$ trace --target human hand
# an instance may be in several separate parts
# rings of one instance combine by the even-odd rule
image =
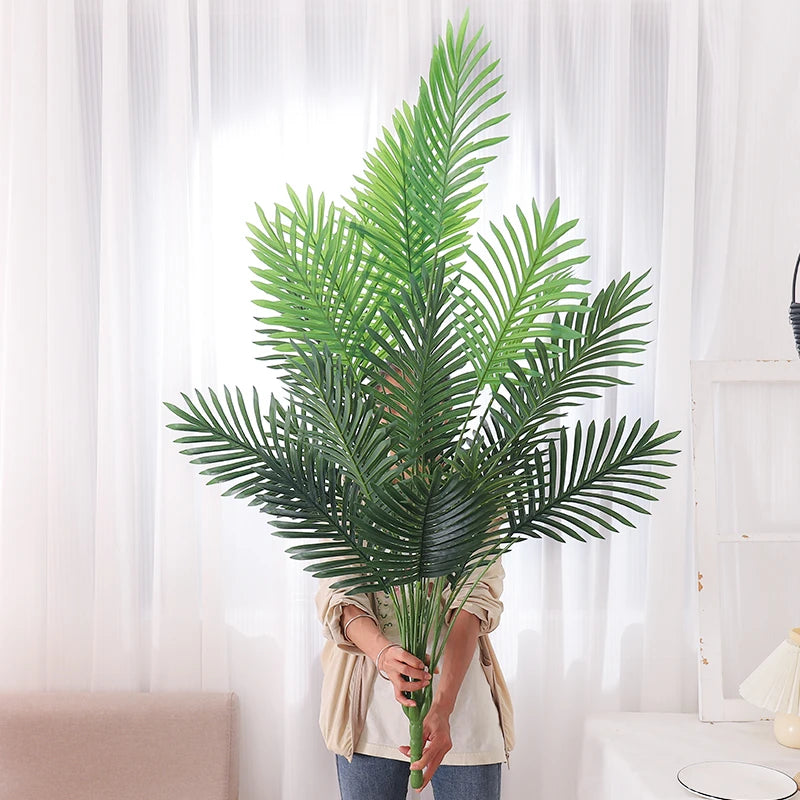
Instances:
[[[430,781],[447,753],[452,747],[450,732],[449,714],[434,704],[425,716],[423,723],[423,752],[421,758],[410,765],[411,770],[423,770],[423,783],[417,792],[421,792]],[[410,758],[410,746],[402,746],[398,749],[406,756]]]
[[[429,685],[431,677],[424,662],[402,648],[398,645],[394,645],[383,650],[379,656],[377,665],[379,670],[392,683],[396,700],[402,705],[412,707],[416,705],[415,701],[404,693],[419,691]]]

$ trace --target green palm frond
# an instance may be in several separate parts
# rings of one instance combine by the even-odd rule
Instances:
[[[466,422],[476,390],[473,372],[467,369],[468,360],[462,348],[459,328],[452,323],[456,306],[451,290],[444,283],[444,263],[439,263],[431,274],[424,271],[420,281],[412,277],[408,290],[401,290],[398,297],[389,300],[389,310],[381,313],[389,340],[372,330],[372,337],[378,345],[379,354],[366,354],[375,369],[374,380],[386,409],[391,413],[393,450],[410,464],[436,461],[450,452]]]
[[[258,469],[258,493],[255,499],[261,506],[262,511],[276,518],[274,524],[276,535],[290,539],[324,539],[326,547],[335,548],[337,557],[348,557],[351,570],[358,554],[348,542],[352,535],[347,520],[344,488],[345,484],[340,470],[322,454],[310,439],[307,429],[291,408],[285,409],[274,403],[268,423],[270,444]]]
[[[649,289],[642,286],[647,272],[634,279],[629,274],[617,281],[612,281],[591,301],[581,300],[581,313],[568,312],[563,325],[579,333],[577,338],[564,339],[558,353],[552,354],[541,340],[536,340],[532,349],[525,352],[524,367],[511,362],[508,375],[502,376],[484,415],[483,430],[486,441],[492,444],[484,454],[502,469],[505,449],[514,448],[514,458],[523,458],[553,432],[552,422],[561,418],[569,408],[598,397],[603,389],[629,383],[610,370],[640,366],[629,357],[644,350],[647,341],[630,337],[631,332],[650,324],[638,317],[650,304],[639,302]],[[484,462],[480,469],[492,468]]]
[[[640,302],[651,288],[642,284],[650,272],[645,272],[634,279],[629,272],[618,280],[613,280],[590,301],[584,299],[581,304],[586,307],[578,314],[571,312],[565,316],[564,325],[576,331],[580,336],[563,342],[563,350],[548,361],[553,371],[553,379],[560,382],[562,396],[569,392],[580,393],[583,389],[589,392],[578,396],[589,398],[597,397],[596,390],[629,383],[616,375],[599,371],[624,367],[640,366],[639,362],[629,360],[629,356],[643,352],[647,344],[646,340],[630,338],[629,334],[650,324],[648,320],[635,318],[650,307],[650,302]]]
[[[387,280],[403,285],[408,275],[414,272],[414,256],[422,233],[413,218],[409,186],[410,159],[409,144],[413,138],[414,110],[407,103],[393,115],[394,132],[384,127],[383,138],[378,141],[374,151],[366,156],[364,176],[356,178],[357,187],[353,189],[354,199],[350,203],[353,212],[359,223],[356,227],[373,248],[375,261],[380,263],[387,274]]]
[[[447,475],[440,469],[435,469],[431,475],[413,475],[403,480],[384,485],[378,495],[377,502],[365,504],[364,514],[374,529],[387,532],[398,542],[402,542],[407,556],[405,573],[396,577],[397,583],[411,583],[415,580],[444,576],[457,572],[481,545],[492,522],[493,510],[488,493],[472,481],[463,479],[456,475]]]
[[[297,348],[295,360],[296,367],[290,379],[298,410],[297,414],[314,434],[314,442],[321,451],[358,485],[368,497],[373,488],[391,479],[397,456],[390,455],[391,439],[391,427],[384,424],[385,410],[378,402],[375,394],[365,394],[354,372],[341,357],[333,354],[326,348],[321,351],[308,343],[305,351]]]
[[[361,349],[380,300],[376,287],[382,276],[375,274],[374,262],[369,259],[361,236],[353,226],[351,215],[331,204],[326,206],[323,194],[316,200],[309,188],[305,205],[292,189],[288,188],[292,208],[278,205],[272,222],[257,205],[260,226],[248,224],[253,237],[247,237],[253,252],[264,266],[251,268],[258,279],[252,282],[265,296],[253,302],[270,315],[258,319],[265,327],[258,332],[267,338],[257,343],[270,346],[272,352],[263,360],[284,362],[294,353],[296,344],[309,341],[324,345],[354,366],[361,364]]]
[[[495,157],[481,153],[505,140],[506,136],[486,136],[489,132],[509,115],[501,114],[487,118],[486,114],[502,99],[504,92],[493,91],[502,77],[496,71],[498,60],[481,67],[481,62],[488,50],[490,43],[481,44],[482,29],[467,41],[468,14],[455,34],[452,25],[448,24],[445,37],[434,48],[427,82],[422,79],[415,119],[413,162],[410,177],[415,210],[424,233],[417,258],[420,264],[432,264],[442,261],[450,263],[459,257],[469,238],[468,230],[472,221],[468,217],[480,204],[479,195],[484,186],[478,184],[485,165]]]
[[[258,470],[259,492],[255,499],[261,506],[261,510],[273,517],[274,534],[282,538],[304,542],[290,547],[286,551],[293,559],[313,562],[304,568],[319,577],[349,576],[353,593],[384,590],[389,587],[384,574],[386,566],[402,560],[399,554],[376,559],[376,546],[379,554],[386,542],[367,541],[359,534],[355,522],[361,502],[361,494],[356,484],[328,459],[318,445],[318,441],[295,407],[283,409],[276,402],[272,407],[267,427],[270,445]]]
[[[494,90],[501,77],[496,74],[497,62],[481,66],[489,44],[481,44],[481,32],[467,40],[467,16],[456,33],[450,24],[435,48],[427,81],[421,80],[418,104],[413,107],[406,104],[393,116],[394,132],[384,128],[383,137],[365,160],[365,176],[358,178],[351,207],[361,223],[359,228],[383,260],[396,289],[407,284],[408,277],[443,260],[451,267],[469,242],[470,215],[476,209],[483,186],[479,183],[485,165],[495,157],[486,151],[506,138],[487,134],[505,118],[504,114],[487,118],[487,113],[503,96]]]
[[[615,427],[607,420],[597,441],[595,422],[589,423],[584,440],[582,425],[577,423],[572,443],[565,428],[561,430],[558,441],[550,440],[545,452],[535,451],[533,461],[526,468],[524,481],[508,511],[510,535],[538,538],[544,536],[564,542],[563,535],[585,542],[584,535],[603,539],[602,531],[616,531],[615,522],[630,527],[632,523],[612,506],[620,506],[640,514],[649,514],[643,504],[657,499],[654,492],[662,488],[669,476],[654,469],[676,466],[665,458],[679,452],[663,446],[678,435],[676,431],[656,437],[657,422],[640,435],[641,421],[637,419],[629,429],[624,417]]]
[[[262,425],[258,395],[253,389],[253,414],[247,409],[242,392],[236,387],[236,402],[229,389],[224,387],[225,407],[214,391],[209,389],[210,402],[197,390],[195,403],[187,394],[181,394],[188,410],[171,403],[164,403],[182,422],[167,424],[168,428],[185,433],[174,442],[190,446],[180,451],[191,458],[191,463],[205,466],[199,474],[210,476],[207,484],[237,482],[224,492],[224,496],[232,495],[238,498],[252,497],[259,491],[257,467],[262,463],[263,450],[267,445],[267,436]]]
[[[477,275],[463,268],[460,292],[463,300],[463,310],[458,317],[469,333],[465,339],[479,385],[497,386],[501,377],[509,372],[509,364],[521,362],[537,340],[569,340],[580,336],[579,332],[552,319],[554,314],[567,312],[576,315],[589,310],[581,304],[587,292],[574,288],[588,282],[573,276],[571,268],[589,258],[581,255],[559,260],[559,256],[583,244],[583,239],[561,240],[578,222],[574,220],[558,225],[559,200],[555,200],[543,223],[534,200],[532,205],[533,229],[521,208],[515,209],[519,230],[504,216],[505,234],[497,225],[490,226],[497,245],[482,236],[478,236],[489,261],[470,249],[469,256]]]
[[[363,539],[356,521],[362,502],[358,488],[345,471],[328,458],[320,443],[319,432],[311,429],[305,420],[305,414],[292,406],[284,409],[273,397],[268,415],[261,417],[257,395],[254,391],[253,413],[247,409],[240,391],[236,389],[237,409],[230,392],[225,389],[226,409],[213,391],[210,403],[197,391],[197,403],[183,395],[188,411],[172,404],[166,404],[183,422],[169,424],[170,429],[191,433],[175,441],[194,445],[182,452],[193,457],[192,463],[205,466],[201,474],[211,476],[209,483],[238,482],[223,494],[246,498],[273,517],[274,533],[281,538],[300,539],[308,542],[287,548],[287,553],[295,559],[314,562],[308,569],[320,577],[347,576],[352,593],[382,590],[389,586],[392,563],[398,573],[407,574],[406,553],[387,554],[386,549],[397,543],[388,535],[373,535],[371,539]]]

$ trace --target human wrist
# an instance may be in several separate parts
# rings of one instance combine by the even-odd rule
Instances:
[[[455,705],[455,697],[450,697],[447,693],[443,693],[439,688],[434,694],[434,696],[429,713],[434,712],[448,719],[452,715]]]
[[[392,643],[388,638],[378,631],[364,640],[360,647],[362,651],[374,664],[379,655],[389,647]]]
[[[392,648],[399,648],[402,646],[396,643],[389,642],[380,649],[373,659],[376,668],[380,676],[386,680],[390,680],[389,676],[383,669],[381,661],[385,653]]]
[[[391,643],[389,639],[383,634],[373,616],[364,612],[360,607],[350,605],[343,610],[341,624],[342,634],[348,644],[353,645],[373,662],[383,647]]]

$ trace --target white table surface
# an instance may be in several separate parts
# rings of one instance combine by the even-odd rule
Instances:
[[[748,722],[702,723],[695,714],[641,713],[615,713],[590,716],[585,725],[579,779],[579,798],[589,800],[688,800],[694,796],[677,781],[676,774],[685,765],[705,761],[742,761],[776,768],[794,777],[800,771],[800,750],[783,747],[776,742],[772,733],[772,722]]]

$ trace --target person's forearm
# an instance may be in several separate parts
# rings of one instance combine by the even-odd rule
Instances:
[[[446,644],[440,669],[440,677],[434,693],[433,705],[449,716],[453,711],[458,693],[475,652],[480,631],[480,620],[469,612],[462,610],[457,616]]]
[[[365,612],[356,605],[344,605],[342,609],[341,625],[343,630],[347,625],[346,638],[362,652],[373,661],[384,647],[390,644],[389,640],[382,634],[374,619],[368,616],[362,616]]]

